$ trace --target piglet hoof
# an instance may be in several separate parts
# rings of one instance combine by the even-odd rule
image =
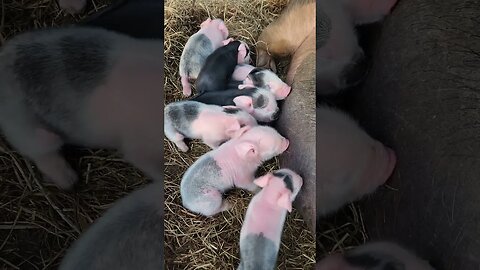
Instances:
[[[184,142],[180,142],[176,144],[180,151],[185,152],[186,152],[190,149],[189,148]]]
[[[46,176],[48,175],[43,174],[43,179],[46,181],[54,184],[61,189],[66,190],[72,190],[74,186],[78,181],[78,175],[74,172],[70,170],[66,171],[64,176],[60,177]]]
[[[191,89],[185,89],[184,87],[183,91],[183,95],[186,97],[189,97],[191,94]]]
[[[66,11],[71,14],[77,14],[83,12],[86,6],[86,0],[59,0],[59,4],[60,8]]]

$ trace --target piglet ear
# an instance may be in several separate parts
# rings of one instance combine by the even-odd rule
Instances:
[[[238,87],[238,89],[251,88],[256,86],[253,85],[253,81],[248,77],[243,81],[243,84],[240,84]]]
[[[219,24],[218,28],[221,32],[225,34],[225,37],[228,37],[229,33],[229,32],[225,24],[223,22]]]
[[[247,131],[251,129],[251,126],[247,125],[245,126],[244,126],[237,130],[234,136],[233,137],[233,138],[237,138],[244,134]]]
[[[240,128],[240,124],[237,119],[233,118],[232,117],[232,121],[228,124],[226,131],[227,136],[231,137],[235,136],[238,131]]]
[[[237,106],[245,110],[249,113],[252,113],[253,111],[253,101],[252,97],[248,96],[238,96],[234,98],[233,101],[235,104]]]
[[[292,207],[291,196],[290,192],[284,192],[279,198],[277,202],[277,205],[285,209],[289,212],[293,211],[292,210]]]
[[[253,143],[247,142],[242,142],[238,144],[237,144],[235,150],[236,148],[237,153],[242,157],[248,158],[252,158],[257,156],[257,148]]]
[[[238,63],[243,63],[245,58],[246,58],[247,54],[247,50],[246,45],[242,42],[241,42],[238,48]]]
[[[222,41],[222,43],[224,46],[228,44],[233,41],[234,41],[233,38],[229,38],[227,39]]]
[[[263,187],[267,186],[273,176],[272,172],[262,176],[254,180],[254,181],[252,182],[258,186],[263,188]]]
[[[201,29],[202,28],[205,27],[212,21],[211,18],[207,18],[205,21],[200,24]]]

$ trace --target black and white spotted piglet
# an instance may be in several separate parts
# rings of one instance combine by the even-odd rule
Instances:
[[[175,143],[179,149],[185,152],[188,151],[188,146],[184,143],[184,138],[200,139],[206,144],[213,149],[218,147],[222,143],[236,136],[241,127],[246,126],[253,126],[257,125],[256,120],[251,115],[239,108],[232,106],[223,107],[215,105],[208,105],[194,101],[180,101],[166,105],[164,114],[165,136],[171,141]]]
[[[163,159],[163,131],[161,123],[163,96],[163,40],[154,41],[140,40],[105,30],[94,28],[66,28],[43,30],[21,34],[8,41],[0,52],[0,127],[9,142],[21,153],[34,161],[46,178],[63,188],[70,188],[77,180],[77,175],[58,152],[64,142],[93,147],[113,148],[120,150],[128,161],[134,164],[154,179],[160,179],[163,174],[161,166]]]

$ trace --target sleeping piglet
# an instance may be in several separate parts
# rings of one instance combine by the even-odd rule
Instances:
[[[388,180],[396,165],[396,156],[394,151],[371,137],[351,118],[341,111],[320,105],[317,109],[316,118],[316,173],[317,177],[316,186],[316,195],[317,201],[316,208],[317,218],[336,211],[345,204],[356,200],[367,194],[371,193]]]
[[[179,149],[185,152],[188,151],[188,146],[184,143],[184,138],[200,139],[211,148],[216,148],[222,143],[232,138],[239,129],[243,126],[252,126],[257,125],[256,120],[251,115],[239,108],[232,106],[222,107],[215,105],[208,105],[194,101],[179,101],[167,105],[164,110],[164,119],[165,135],[168,139],[176,144]]]
[[[208,56],[218,48],[223,46],[229,34],[228,30],[222,19],[211,19],[209,18],[200,24],[201,29],[190,37],[187,42],[182,53],[179,65],[179,72],[183,89],[183,93],[186,97],[191,95],[191,86],[189,80],[192,79],[196,79]]]
[[[250,53],[248,45],[241,41],[233,41],[231,39],[224,41],[225,45],[217,49],[211,54],[207,58],[201,70],[195,83],[196,89],[198,93],[201,93],[209,91],[218,91],[226,89],[229,81],[237,64],[248,63],[250,62]]]
[[[242,128],[236,138],[232,139],[200,157],[193,165],[189,167],[182,178],[180,190],[183,206],[193,212],[208,216],[212,216],[231,207],[227,200],[223,200],[222,196],[224,192],[235,187],[241,188],[254,192],[258,190],[258,186],[253,183],[255,171],[264,162],[284,152],[289,147],[289,141],[278,133],[275,129],[265,126],[261,126],[249,127],[247,126]]]
[[[117,149],[121,151],[127,161],[131,162],[152,178],[159,179],[164,175],[161,167],[163,156],[163,128],[158,123],[162,115],[163,91],[163,40],[140,40],[99,28],[72,27],[36,31],[18,35],[7,42],[0,52],[0,128],[10,143],[22,154],[31,159],[47,179],[64,188],[70,188],[77,180],[77,175],[58,151],[64,142],[91,147],[101,147]]]
[[[264,122],[270,122],[275,120],[279,117],[280,111],[276,99],[272,92],[266,89],[254,87],[255,88],[246,88],[241,90],[237,88],[223,90],[221,91],[205,92],[189,99],[207,104],[223,106],[234,105],[250,113],[257,121]]]
[[[264,68],[254,67],[250,65],[246,64],[240,64],[242,65],[237,65],[232,76],[232,81],[229,87],[234,86],[238,87],[239,89],[243,89],[247,87],[255,87],[264,88],[270,90],[275,96],[276,100],[282,100],[286,98],[291,91],[291,87],[282,81],[275,73],[268,69]]]
[[[343,254],[333,254],[316,263],[316,270],[398,270],[434,270],[427,261],[419,258],[409,251],[395,243],[391,242],[372,242],[358,247]]]
[[[267,174],[254,180],[255,184],[262,188],[260,192],[254,196],[249,204],[242,227],[240,234],[240,249],[241,261],[237,269],[242,270],[252,270],[256,269],[267,270],[275,268],[279,248],[284,224],[287,212],[291,212],[292,208],[292,204],[303,183],[302,178],[294,172],[288,169],[281,169]]]

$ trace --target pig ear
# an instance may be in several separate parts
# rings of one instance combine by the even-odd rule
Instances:
[[[248,142],[242,142],[237,145],[236,146],[236,150],[239,155],[243,157],[252,158],[257,156],[257,150],[256,146],[252,143]]]
[[[285,209],[289,212],[293,211],[292,210],[292,207],[291,196],[290,192],[284,192],[279,198],[277,202],[277,205]]]
[[[243,127],[240,128],[240,130],[239,128],[235,134],[234,138],[237,138],[244,134],[245,132],[251,129],[251,126],[247,125]]]
[[[201,29],[202,28],[205,27],[212,21],[211,18],[207,18],[205,21],[200,24]]]
[[[239,88],[240,90],[246,88],[254,87],[253,82],[248,76],[243,82],[243,84],[241,84],[238,86],[238,90]]]
[[[244,109],[249,113],[252,113],[253,111],[253,101],[252,97],[246,96],[238,96],[234,98],[233,101],[235,104],[237,106]]]
[[[233,118],[232,117],[232,122],[231,120],[227,128],[226,133],[229,137],[233,137],[237,132],[240,128],[240,124],[237,119]]]
[[[272,173],[269,173],[265,175],[258,178],[253,181],[253,183],[262,188],[268,185],[269,182],[273,175]]]
[[[246,46],[243,42],[239,45],[238,50],[238,62],[241,63],[242,63],[247,55],[247,50]]]
[[[225,33],[225,36],[228,37],[229,33],[227,28],[225,24],[224,23],[220,23],[218,27],[218,28],[221,32]]]
[[[233,38],[229,38],[227,39],[222,41],[222,43],[224,46],[228,44],[233,41],[234,41]]]

